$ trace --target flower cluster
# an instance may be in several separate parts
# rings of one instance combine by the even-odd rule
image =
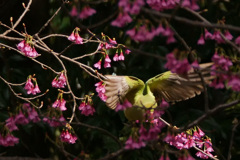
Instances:
[[[218,44],[223,43],[225,43],[225,41],[222,37],[221,34],[222,34],[220,30],[215,30],[213,34],[211,33],[206,29],[204,31],[204,36],[202,33],[197,43],[199,45],[203,45],[205,44],[205,40],[215,40]],[[225,30],[223,35],[226,39],[231,41],[233,38],[233,37],[229,31],[227,30]]]
[[[43,118],[43,122],[50,124],[48,125],[52,127],[57,127],[66,125],[66,121],[63,115],[58,115],[55,117],[56,116],[49,117],[45,117]]]
[[[133,149],[138,149],[142,147],[145,147],[146,145],[143,141],[139,140],[135,140],[134,137],[133,139],[131,135],[129,138],[125,143],[125,147],[124,148],[128,150]]]
[[[62,111],[63,111],[67,110],[66,105],[65,107],[66,103],[66,102],[63,98],[63,91],[60,90],[60,91],[56,100],[52,105],[53,108],[58,108]]]
[[[27,91],[27,94],[31,94],[36,95],[36,94],[41,92],[37,83],[36,77],[35,79],[34,76],[30,76],[32,75],[28,76],[24,89]]]
[[[62,142],[66,142],[72,144],[74,144],[75,143],[77,139],[76,135],[71,132],[70,133],[68,129],[65,130],[64,129],[61,133],[60,138]]]
[[[0,134],[0,146],[8,147],[9,146],[13,146],[18,143],[19,143],[19,138],[18,138],[14,136],[10,133],[9,133],[4,136]]]
[[[17,46],[18,50],[19,50],[25,54],[25,56],[34,58],[40,56],[40,54],[38,54],[34,46],[33,47],[32,36],[28,35],[26,35],[25,39],[20,42]]]
[[[132,105],[127,99],[122,103],[124,104],[117,104],[116,108],[115,109],[116,113],[117,112],[121,110],[124,110],[133,106]]]
[[[154,26],[149,27],[145,24],[137,28],[132,28],[132,29],[127,31],[126,34],[128,34],[131,38],[132,39],[136,41],[142,42],[144,41],[148,41],[152,40],[155,36],[161,35],[167,37],[167,39],[166,43],[168,44],[176,42],[176,39],[174,38],[174,34],[170,27],[168,26],[165,28],[164,28],[161,23],[157,28],[153,27]]]
[[[170,53],[166,56],[167,60],[167,64],[166,62],[165,67],[169,69],[170,70],[172,71],[170,72],[181,74],[186,74],[191,68],[191,66],[186,58],[182,60],[177,60],[175,57],[173,52]]]
[[[209,152],[213,152],[215,150],[213,150],[211,141],[209,137],[205,136],[205,133],[198,127],[193,128],[195,129],[190,129],[185,132],[180,133],[175,136],[169,133],[168,134],[165,138],[164,141],[173,146],[181,150],[182,149],[189,149],[193,147],[197,147],[207,154],[213,157],[213,155]],[[196,157],[197,156],[201,158],[208,159],[208,156],[199,151],[199,152],[196,153]]]
[[[68,40],[69,40],[75,43],[76,44],[83,44],[83,39],[79,34],[78,32],[80,31],[80,28],[76,27],[68,38]]]
[[[59,88],[64,88],[66,85],[66,78],[63,71],[62,73],[61,71],[61,74],[56,76],[52,82],[52,87]]]
[[[36,123],[40,121],[38,114],[35,109],[31,107],[29,103],[24,103],[22,106],[22,107],[18,114],[10,116],[9,118],[5,120],[5,127],[3,127],[6,131],[7,134],[4,137],[2,133],[0,135],[0,145],[7,147],[8,146],[13,146],[19,142],[19,140],[18,138],[13,136],[11,132],[12,132],[19,129],[18,128],[17,125],[25,125],[31,122]]]
[[[211,86],[218,89],[220,88],[224,88],[225,86],[224,87],[224,82],[229,79],[229,76],[226,74],[219,72],[216,71],[223,71],[228,72],[230,67],[232,66],[232,62],[229,59],[222,55],[218,55],[217,49],[212,58],[212,60],[214,63],[215,64],[211,67],[212,73],[211,71],[211,75],[216,76],[216,77],[210,85]]]
[[[113,61],[124,61],[125,59],[123,52],[124,49],[125,54],[129,54],[131,52],[130,50],[125,48],[125,45],[123,49],[118,46],[123,46],[122,44],[118,44],[114,37],[113,39],[112,39],[106,35],[102,33],[102,37],[103,41],[105,41],[104,43],[100,43],[98,50],[100,50],[103,56],[102,57],[98,62],[94,64],[94,67],[98,69],[101,69],[102,64],[102,60],[104,57],[104,68],[110,68],[112,60],[111,60],[107,51],[111,49],[116,49],[116,52],[113,58]],[[106,41],[108,40],[109,42]],[[120,51],[120,56],[119,54]]]
[[[105,94],[105,90],[106,92],[105,87],[106,83],[105,85],[104,83],[100,81],[101,82],[99,82],[95,84],[96,88],[96,92],[97,92],[99,97],[100,97],[101,100],[105,102],[107,100],[107,96]]]
[[[178,4],[179,6],[180,0],[147,0],[147,4],[153,9],[158,10],[156,11],[161,11],[175,8]],[[181,1],[181,7],[186,7],[191,9],[194,10],[198,10],[199,8],[198,4],[197,3],[196,4],[197,0],[185,0]]]
[[[132,22],[132,20],[130,16],[131,15],[137,15],[139,12],[141,7],[145,4],[143,0],[136,0],[132,1],[128,0],[120,0],[118,4],[119,7],[121,12],[119,13],[117,18],[113,21],[112,21],[111,25],[118,27],[122,27],[131,22]]]
[[[77,6],[73,6],[71,12],[70,10],[70,15],[74,17],[80,18],[81,19],[85,19],[91,16],[96,13],[96,10],[88,6],[84,6],[81,11],[80,14],[78,11],[76,7]]]
[[[93,94],[89,95],[91,96],[86,95],[84,99],[80,105],[78,109],[82,112],[80,113],[86,116],[93,115],[94,111],[95,113],[95,108],[91,105],[93,105],[92,98]]]

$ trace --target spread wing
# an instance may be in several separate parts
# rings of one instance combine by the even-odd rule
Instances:
[[[105,75],[106,79],[104,80],[105,86],[105,90],[106,90],[105,94],[107,97],[106,103],[109,108],[114,109],[115,109],[118,103],[123,101],[124,100],[126,95],[131,92],[131,94],[130,96],[134,97],[137,91],[143,87],[144,87],[145,84],[139,79],[135,77],[127,76],[121,76]],[[132,103],[134,102],[129,101]]]
[[[201,78],[198,73],[194,72],[193,68],[192,70],[189,71],[187,75],[179,75],[175,73],[173,73],[169,71],[165,72],[150,79],[146,82],[146,85],[149,85],[150,89],[153,93],[156,99],[157,100],[161,100],[162,98],[169,102],[180,101],[195,97],[197,95],[201,93],[204,89]],[[200,65],[200,69],[199,69],[206,84],[210,83],[210,82],[213,78],[210,73],[210,69],[212,65],[212,63],[206,63]]]

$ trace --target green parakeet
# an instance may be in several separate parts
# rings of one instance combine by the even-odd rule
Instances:
[[[107,97],[106,104],[110,109],[115,109],[118,103],[123,102],[126,98],[135,107],[127,108],[125,111],[125,115],[128,120],[143,120],[144,112],[144,108],[155,108],[159,105],[156,103],[163,99],[168,102],[173,102],[180,101],[195,97],[197,95],[199,95],[204,88],[202,83],[201,78],[198,73],[197,73],[192,69],[185,75],[181,75],[168,71],[158,75],[150,79],[145,83],[141,80],[135,77],[129,76],[123,76],[105,75],[106,79],[104,80],[105,86],[105,94]],[[213,64],[211,63],[200,64],[200,69],[204,81],[208,84],[213,77],[210,74],[210,68]]]

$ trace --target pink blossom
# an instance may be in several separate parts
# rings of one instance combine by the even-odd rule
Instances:
[[[205,41],[203,35],[202,33],[197,43],[199,45],[204,45],[205,43]]]
[[[22,40],[17,46],[18,50],[19,50],[23,52],[24,50],[26,41],[24,40]]]
[[[146,145],[144,142],[140,141],[141,140],[135,141],[132,137],[131,135],[129,138],[125,143],[125,149],[129,150],[132,149],[138,149],[142,147],[145,147]]]
[[[6,147],[10,146],[14,146],[15,144],[19,143],[19,138],[15,137],[11,134],[8,134],[3,137],[0,133],[0,145]]]
[[[117,104],[117,108],[116,106],[115,110],[117,112],[121,110],[124,110],[133,106],[132,105],[127,99],[122,103],[124,104]]]
[[[116,40],[113,38],[113,41],[110,37],[109,39],[110,43],[113,44],[117,44]]]
[[[105,58],[105,62],[111,63],[109,62],[111,62],[111,59],[110,59],[108,54],[106,54]]]
[[[93,107],[88,103],[82,102],[79,107],[78,109],[82,112],[80,113],[86,116],[93,115],[94,111],[95,113],[95,108]]]
[[[10,131],[18,130],[18,128],[15,123],[15,118],[16,117],[12,116],[10,117],[5,121],[6,123],[6,125]]]
[[[126,49],[125,52],[125,54],[128,54],[126,55],[130,54],[131,51],[128,49]]]
[[[41,92],[39,88],[38,84],[36,84],[34,89],[33,89],[31,93],[34,95],[36,95],[36,94]]]
[[[136,28],[135,27],[131,29],[126,32],[127,36],[128,35],[133,39],[135,38],[133,38],[136,34]]]
[[[61,139],[61,141],[66,142],[72,144],[74,144],[75,143],[77,139],[76,135],[75,135],[71,133],[67,130],[65,131],[64,129],[61,133],[60,137]]]
[[[101,64],[102,60],[101,59],[96,63],[95,62],[94,67],[98,69],[101,69]]]
[[[64,88],[66,85],[66,78],[64,73],[62,71],[61,74],[56,76],[53,80],[52,83],[52,87],[59,88]]]
[[[75,41],[76,44],[83,44],[83,38],[81,37],[80,36],[77,32],[75,35],[76,40]]]
[[[29,112],[28,110],[28,119],[33,122],[36,123],[40,121],[40,119],[38,115],[38,114],[34,108],[31,108]]]
[[[240,36],[238,36],[235,40],[235,44],[240,45]]]
[[[224,33],[225,38],[231,41],[233,38],[233,37],[229,31],[227,29]]]
[[[232,89],[233,90],[239,92],[240,92],[240,77],[236,76],[231,76],[230,80],[228,82],[228,87],[229,85]]]
[[[118,53],[116,53],[113,58],[113,61],[118,61]]]
[[[29,123],[29,121],[22,112],[21,110],[19,113],[19,115],[18,113],[15,117],[15,124],[20,124],[24,125]]]
[[[70,15],[73,16],[77,16],[78,14],[78,12],[76,6],[73,6],[70,12]]]
[[[111,64],[110,63],[105,61],[104,64],[104,68],[110,68],[111,66]]]
[[[66,123],[66,121],[64,117],[63,116],[62,114],[60,117],[50,117],[52,118],[48,117],[44,117],[43,120],[44,122],[48,123],[51,127],[55,127],[64,126]]]
[[[74,32],[72,32],[70,36],[69,35],[68,40],[75,42],[74,41],[76,40]]]
[[[118,57],[119,62],[120,61],[124,61],[125,58],[122,51],[121,52],[119,56]]]
[[[101,100],[105,102],[107,100],[107,96],[105,94],[105,90],[106,92],[105,88],[105,84],[103,82],[99,82],[95,84],[96,88],[96,92],[97,92],[99,97],[100,97]]]
[[[207,31],[209,30],[205,29],[205,39],[213,39],[213,35],[209,32]]]
[[[174,39],[174,34],[170,34],[172,35],[168,36],[166,43],[167,44],[175,43],[176,41],[175,37]]]
[[[155,31],[156,35],[162,34],[166,31],[165,30],[162,25],[161,23],[156,29]]]
[[[52,105],[53,108],[55,108],[59,107],[61,111],[64,111],[68,109],[65,107],[66,101],[62,98],[61,100],[59,99],[56,100]]]
[[[169,107],[169,103],[167,102],[163,99],[162,100],[160,104],[161,109],[162,108],[166,108]]]
[[[85,19],[91,16],[96,13],[96,10],[92,8],[88,7],[90,6],[85,6],[81,11],[79,15],[80,20],[81,19]]]
[[[28,91],[31,90],[35,89],[34,88],[34,84],[32,82],[31,78],[28,78],[26,83],[24,89]],[[27,93],[29,94],[32,92]]]
[[[224,43],[226,42],[222,39],[221,34],[222,33],[218,30],[216,30],[213,34],[212,39],[213,39],[218,43]]]
[[[113,21],[111,23],[112,26],[121,27],[125,26],[126,24],[132,22],[132,20],[130,16],[125,12],[122,13],[121,11],[118,15],[118,17]]]

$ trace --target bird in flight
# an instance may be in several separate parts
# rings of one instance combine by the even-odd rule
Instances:
[[[206,63],[204,64],[200,64],[199,67],[198,72],[192,68],[186,75],[182,75],[168,71],[158,75],[150,79],[145,83],[141,80],[135,77],[131,76],[122,76],[106,75],[104,80],[105,86],[106,104],[109,108],[114,109],[117,107],[117,104],[121,103],[127,99],[134,107],[127,108],[124,112],[127,119],[131,121],[134,120],[143,120],[145,109],[149,108],[153,109],[157,107],[159,101],[163,99],[168,102],[176,102],[186,100],[200,94],[204,89],[204,83],[209,84],[213,78],[210,73],[211,71],[210,69],[213,63]]]

